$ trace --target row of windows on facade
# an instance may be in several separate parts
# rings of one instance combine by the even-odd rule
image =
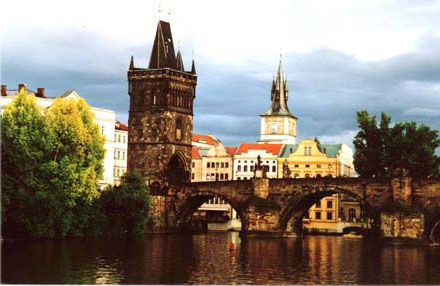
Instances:
[[[206,179],[207,181],[214,180],[219,181],[225,180],[229,180],[229,174],[225,173],[211,173],[206,175]],[[192,180],[196,179],[195,178],[195,174],[193,172],[191,176]]]
[[[348,211],[348,221],[354,221],[356,218],[356,209],[352,208],[351,207]],[[323,212],[319,211],[315,211],[315,219],[320,220],[318,219],[322,219],[321,213]],[[328,220],[332,220],[333,218],[333,213],[331,212],[326,212],[326,219]],[[365,211],[361,209],[360,216],[361,219],[364,219],[366,215]],[[304,216],[304,218],[309,219],[310,219],[310,211],[307,211]],[[341,208],[339,216],[342,218],[346,217],[345,216],[343,212],[343,209]]]
[[[177,95],[166,97],[154,95],[150,97],[151,96],[148,95],[144,96],[140,96],[138,104],[142,104],[161,105],[165,104],[165,103],[169,105],[178,107],[191,108],[192,106],[192,99],[190,96],[186,95]],[[160,94],[160,89],[157,89],[157,93]],[[149,94],[151,90],[147,90],[147,94]]]
[[[272,161],[265,161],[266,164],[272,164],[270,163],[275,164],[276,164],[276,161],[274,160]],[[241,160],[239,160],[235,161],[239,164],[241,163]],[[252,165],[253,163],[254,165],[254,160],[250,160],[250,162]],[[247,160],[242,161],[245,163],[247,163]],[[261,163],[264,163],[264,161],[261,161]],[[256,161],[255,161],[256,164],[258,162]]]
[[[245,165],[243,167],[243,172],[248,172],[249,169],[249,172],[253,172],[255,169],[255,165],[249,165],[251,166]],[[272,168],[268,170],[270,171],[271,169],[271,172],[276,172],[276,166],[271,166]],[[242,170],[241,165],[238,165],[237,168],[237,172],[241,172]]]
[[[217,197],[215,197],[211,199],[204,203],[207,204],[226,204],[228,203],[224,200]]]
[[[329,209],[333,208],[333,201],[329,200],[326,200],[326,205],[327,209]],[[315,208],[321,208],[321,201],[319,201],[315,204]]]
[[[305,169],[306,168],[310,168],[312,166],[309,164],[304,164]],[[300,164],[294,164],[294,168],[300,168]],[[322,168],[322,165],[321,164],[317,164],[316,167],[317,168]],[[332,164],[328,164],[328,169],[332,169]],[[286,160],[285,162],[287,162]]]
[[[126,172],[126,169],[124,168],[119,167],[115,167],[114,170],[114,177],[119,177],[123,176]]]
[[[321,174],[316,174],[314,177],[317,178],[322,178],[324,176],[328,177],[332,177],[332,175],[330,174],[325,175]],[[310,175],[312,174],[308,174],[308,173],[303,176],[306,178],[312,178],[313,176]],[[293,175],[293,178],[300,178],[300,175],[296,173],[296,174]]]
[[[229,162],[207,162],[207,168],[229,168]]]
[[[122,143],[126,143],[126,136],[122,135],[121,137],[121,134],[115,134],[115,142]]]
[[[126,154],[125,151],[115,150],[114,153],[114,159],[119,159],[124,160],[126,159],[126,155],[125,157]]]

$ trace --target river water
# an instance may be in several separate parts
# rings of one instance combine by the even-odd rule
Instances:
[[[60,283],[65,284],[82,283],[93,284],[97,283],[140,284],[440,284],[440,248],[417,246],[398,246],[386,245],[377,240],[349,240],[339,236],[307,236],[303,238],[265,239],[255,239],[241,240],[236,232],[224,232],[192,235],[162,234],[149,235],[141,238],[71,239],[63,241],[2,242],[1,279],[3,283]],[[230,241],[236,244],[235,250],[230,250]]]

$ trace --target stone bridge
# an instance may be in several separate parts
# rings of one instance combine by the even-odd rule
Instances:
[[[204,182],[189,183],[183,186],[169,189],[163,196],[153,196],[153,216],[160,218],[161,224],[169,228],[183,228],[191,219],[192,214],[205,202],[214,197],[219,197],[226,201],[236,210],[242,221],[242,236],[262,235],[277,236],[288,236],[299,235],[302,231],[302,219],[306,211],[321,198],[337,193],[342,193],[357,197],[365,206],[369,217],[373,219],[376,229],[380,230],[381,220],[381,214],[387,212],[390,205],[398,200],[404,203],[408,209],[418,210],[423,216],[422,237],[429,238],[440,224],[440,180],[430,180],[414,181],[407,177],[389,179],[331,178],[279,179],[255,178],[251,180]],[[423,238],[418,234],[418,238]]]

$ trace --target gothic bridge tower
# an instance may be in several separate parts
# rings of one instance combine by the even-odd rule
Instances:
[[[149,63],[148,68],[139,68],[134,66],[133,55],[131,59],[128,72],[128,93],[130,97],[128,145],[128,171],[137,170],[145,177],[152,193],[166,192],[167,186],[180,184],[190,180],[191,151],[193,124],[193,104],[197,80],[194,62],[193,59],[191,71],[185,71],[180,50],[175,54],[174,45],[169,22],[159,21]]]

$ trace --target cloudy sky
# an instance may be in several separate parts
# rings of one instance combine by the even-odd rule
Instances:
[[[11,88],[24,81],[30,88],[45,87],[48,96],[56,96],[70,89],[75,89],[93,106],[116,110],[116,118],[127,123],[129,98],[127,94],[126,74],[131,53],[135,59],[135,67],[146,67],[159,18],[170,22],[175,43],[180,42],[185,67],[189,70],[193,49],[198,76],[197,95],[194,108],[194,132],[214,134],[227,145],[236,145],[242,142],[255,142],[259,138],[260,114],[270,107],[270,92],[272,76],[277,71],[281,49],[284,71],[288,77],[290,91],[289,108],[298,118],[298,138],[318,137],[324,142],[350,144],[356,131],[356,110],[366,109],[371,113],[378,114],[383,111],[391,115],[394,121],[421,121],[440,130],[440,1],[408,0],[350,0],[232,1],[180,0],[124,1],[2,1],[0,18],[1,52],[1,82]],[[162,11],[160,16],[158,11],[159,3]]]

